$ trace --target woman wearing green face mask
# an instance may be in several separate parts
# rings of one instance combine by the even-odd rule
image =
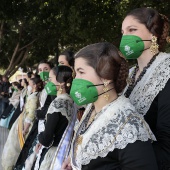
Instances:
[[[19,103],[19,97],[21,93],[22,88],[20,84],[21,83],[15,82],[13,82],[11,87],[13,90],[13,92],[11,98],[9,98],[9,105],[4,111],[1,116],[0,125],[1,126],[8,128],[9,127],[9,123]]]
[[[78,105],[88,104],[80,123],[75,127],[75,131],[72,143],[72,146],[70,154],[70,163],[68,159],[63,165],[62,170],[67,170],[71,169],[76,170],[122,170],[157,170],[156,162],[151,144],[151,140],[155,140],[155,138],[148,126],[141,116],[136,112],[134,108],[130,103],[128,99],[120,95],[126,85],[126,80],[128,73],[128,68],[126,60],[121,56],[116,47],[110,43],[104,42],[87,46],[80,50],[75,56],[75,65],[76,77],[73,81],[70,95]]]
[[[166,169],[170,169],[170,113],[170,79],[170,54],[162,52],[164,46],[167,42],[166,41],[170,42],[169,33],[169,22],[167,17],[159,13],[155,10],[151,8],[139,8],[131,11],[125,18],[122,24],[122,32],[123,34],[120,46],[120,49],[127,59],[137,59],[137,65],[131,69],[129,77],[129,82],[127,87],[125,91],[125,96],[129,98],[131,102],[136,108],[139,113],[144,116],[145,120],[149,125],[155,136],[157,141],[152,144],[154,149],[157,160],[158,165],[160,170]]]
[[[45,116],[47,112],[49,106],[54,98],[53,96],[47,94],[46,90],[44,89],[43,89],[39,97],[39,107],[36,111],[36,118],[33,125],[31,132],[30,132],[28,137],[27,140],[26,140],[22,150],[17,161],[14,169],[17,170],[19,170],[23,168],[28,157],[33,153],[33,149],[34,149],[38,141],[37,140],[38,133],[40,133],[44,128],[44,122]],[[43,60],[39,62],[37,67],[37,71],[43,81],[44,87],[47,82],[49,77],[49,73],[52,68],[53,68],[53,64],[52,63],[45,60]],[[32,89],[30,88],[29,88],[30,90]]]
[[[46,85],[45,88],[48,94],[53,95],[57,96],[56,97],[51,103],[47,112],[46,119],[45,127],[44,131],[39,134],[38,138],[39,144],[38,143],[35,149],[38,154],[34,169],[45,170],[50,169],[51,164],[54,157],[55,151],[69,122],[70,122],[73,115],[73,101],[69,95],[70,90],[72,81],[73,79],[72,74],[72,70],[70,67],[66,66],[61,66],[55,67],[50,71],[49,76],[49,81]]]
[[[28,82],[26,78],[25,78],[21,80],[20,81],[22,88],[22,90],[20,94],[19,101],[19,103],[11,119],[9,123],[9,129],[10,129],[15,121],[22,112],[24,108],[24,104],[26,103],[26,100],[28,96],[27,94],[27,90]]]
[[[2,167],[5,169],[13,170],[11,169],[13,169],[21,150],[26,139],[32,127],[33,123],[35,119],[35,110],[37,109],[38,105],[38,100],[39,94],[42,89],[43,85],[41,80],[39,77],[35,77],[30,79],[29,84],[32,88],[31,94],[28,97],[23,111],[13,124],[11,129],[10,130],[6,143],[5,143],[2,155]]]

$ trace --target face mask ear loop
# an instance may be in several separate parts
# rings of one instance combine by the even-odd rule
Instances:
[[[58,85],[51,85],[54,86],[60,86]]]
[[[93,97],[95,98],[111,90],[115,88],[114,87],[112,88],[107,91],[100,94],[96,96]]]
[[[95,86],[100,86],[105,84],[99,84],[97,85],[87,85],[87,88]]]
[[[103,82],[102,84],[94,85],[87,85],[87,88],[95,86],[99,86],[104,85]],[[112,82],[108,83],[110,84],[114,83]]]
[[[136,43],[143,41],[152,41],[150,40],[136,40]]]
[[[136,43],[143,41],[152,41],[150,40],[136,40]],[[144,51],[150,48],[147,48],[142,51]],[[140,52],[142,52],[141,50]]]

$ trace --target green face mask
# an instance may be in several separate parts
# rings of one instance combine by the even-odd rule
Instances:
[[[12,85],[12,90],[16,91],[17,93],[18,89],[13,86]]]
[[[57,91],[56,86],[54,83],[50,82],[49,82],[44,86],[46,87],[44,87],[48,95],[55,95],[56,96],[57,95]]]
[[[40,79],[41,77],[42,81],[44,81],[48,80],[49,76],[49,72],[41,72],[40,75]]]
[[[14,87],[14,91],[18,92],[18,89]]]
[[[124,35],[124,37],[123,35],[120,43],[120,47],[119,48],[122,53],[126,58],[127,59],[136,59],[143,53],[144,49],[144,42],[142,41],[151,41],[149,40],[143,40],[139,37],[134,35]]]
[[[98,98],[98,93],[97,89],[93,83],[89,81],[82,79],[74,79],[72,83],[71,92],[70,90],[70,95],[76,104],[79,106],[95,102]]]

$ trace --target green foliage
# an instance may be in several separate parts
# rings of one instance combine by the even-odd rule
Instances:
[[[169,10],[170,2],[162,0],[112,0],[45,0],[1,0],[0,7],[0,26],[3,22],[2,36],[0,38],[0,68],[7,68],[8,66],[17,43],[20,43],[19,49],[35,40],[29,49],[29,54],[23,65],[31,66],[39,61],[48,57],[48,55],[55,55],[68,46],[72,46],[77,50],[82,47],[91,43],[106,41],[112,42],[118,46],[121,38],[121,24],[123,19],[127,12],[135,8],[144,6],[147,7],[153,7],[170,18]],[[167,51],[170,51],[170,47],[167,47]],[[18,51],[17,56],[18,57],[20,53]],[[26,48],[22,50],[25,52]]]

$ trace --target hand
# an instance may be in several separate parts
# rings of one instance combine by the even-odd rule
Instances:
[[[36,155],[37,153],[38,155],[39,150],[41,149],[42,145],[41,143],[38,143],[35,148]]]
[[[70,157],[68,157],[63,163],[61,169],[62,170],[72,170]]]
[[[26,123],[25,121],[23,129],[23,136],[25,136],[29,131],[30,123]]]
[[[24,137],[28,132],[28,129],[24,129],[22,132]]]

